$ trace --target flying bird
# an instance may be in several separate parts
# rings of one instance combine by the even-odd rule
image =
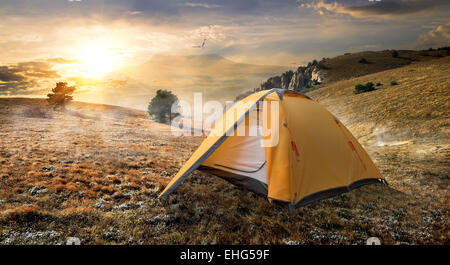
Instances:
[[[204,39],[201,45],[191,46],[194,48],[198,48],[203,49],[206,43],[206,39]]]

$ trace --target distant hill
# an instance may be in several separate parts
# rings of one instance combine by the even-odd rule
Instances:
[[[208,55],[185,56],[156,55],[144,64],[124,70],[126,75],[131,77],[148,86],[147,90],[166,89],[171,90],[180,97],[188,100],[192,98],[192,92],[203,92],[205,100],[218,100],[220,101],[233,100],[235,95],[253,87],[267,77],[289,69],[290,68],[286,66],[254,65],[250,64],[237,63],[216,54],[206,54]],[[154,91],[148,96],[153,96]]]
[[[410,64],[413,62],[425,61],[450,55],[450,51],[446,50],[421,51],[407,50],[397,50],[398,56],[393,57],[394,50],[385,50],[383,51],[367,51],[355,53],[349,53],[322,61],[323,68],[322,71],[326,74],[325,82],[329,83],[350,78],[357,77],[390,69],[396,68]],[[366,64],[359,61],[364,58],[367,62]]]
[[[275,87],[300,91],[305,93],[318,88],[324,85],[338,81],[361,76],[404,66],[412,63],[426,61],[443,57],[450,55],[450,50],[447,46],[437,50],[426,50],[422,51],[404,50],[367,51],[354,53],[347,53],[343,55],[332,58],[324,58],[310,62],[305,66],[299,66],[295,71],[288,71],[275,76],[270,77],[258,87],[238,95],[237,98],[242,98],[255,91],[270,89]]]
[[[132,119],[140,118],[141,119],[148,119],[148,113],[144,111],[112,105],[88,103],[75,101],[69,102],[64,111],[57,111],[53,110],[49,107],[46,99],[42,98],[0,98],[0,105],[5,106],[0,109],[0,115],[7,115],[13,118],[25,117],[32,118],[52,118],[71,117],[77,119],[81,118],[84,119],[96,120],[105,119],[111,120]]]
[[[372,143],[377,140],[375,136],[377,128],[382,127],[398,138],[405,140],[414,140],[421,139],[422,143],[426,139],[436,144],[440,143],[448,145],[450,113],[450,56],[440,59],[421,62],[398,68],[331,83],[308,93],[308,95],[335,114],[345,124],[351,126],[359,126],[354,131]],[[375,91],[367,92],[355,95],[353,91],[356,84],[364,84],[368,82],[379,83]],[[391,85],[391,81],[396,81],[397,85]]]

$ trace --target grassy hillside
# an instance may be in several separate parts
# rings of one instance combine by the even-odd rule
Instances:
[[[54,111],[47,108],[43,99],[0,99],[0,244],[25,243],[63,244],[69,235],[79,237],[83,244],[244,244],[364,244],[367,237],[378,236],[384,244],[448,244],[450,215],[448,206],[449,168],[449,58],[443,58],[330,84],[309,94],[336,115],[352,132],[368,151],[390,186],[370,185],[336,197],[318,202],[291,212],[276,204],[269,204],[266,198],[236,187],[214,176],[196,171],[166,200],[161,201],[156,198],[159,193],[202,141],[202,137],[173,137],[168,126],[151,122],[145,112],[109,106],[74,102],[64,111]],[[356,95],[352,92],[354,85],[369,81],[382,83],[378,90]],[[396,80],[399,85],[389,86],[391,80]]]
[[[440,59],[417,63],[408,66],[333,83],[308,94],[337,116],[353,133],[369,152],[384,176],[389,180],[393,188],[400,190],[420,199],[431,205],[436,204],[448,208],[449,195],[448,195],[450,168],[450,56]],[[381,83],[377,90],[355,95],[353,91],[356,84],[364,84],[368,82]],[[391,81],[396,81],[398,85],[391,86]]]
[[[407,65],[414,62],[427,61],[449,55],[450,51],[446,50],[421,51],[407,50],[397,50],[399,56],[395,57],[392,56],[393,50],[385,50],[383,51],[369,51],[353,53],[350,53],[325,60],[322,64],[323,68],[322,71],[326,72],[326,83],[331,83],[337,81],[348,79],[395,68]],[[359,62],[363,58],[368,62],[364,63]]]
[[[385,126],[394,134],[405,139],[431,139],[437,143],[446,143],[449,134],[450,84],[450,56],[441,59],[418,63],[395,69],[333,83],[309,93],[308,94],[332,112],[342,119],[344,123],[350,126],[357,125],[361,127],[368,126],[371,130],[375,130],[377,126]],[[356,84],[366,84],[368,81],[380,86],[375,86],[376,90],[355,95],[353,91]],[[367,141],[374,140],[368,137],[372,131],[366,131],[360,135],[366,135]],[[391,81],[396,81],[398,85],[392,85]]]
[[[419,51],[409,50],[395,50],[373,51],[368,51],[353,53],[347,53],[343,55],[331,58],[323,58],[319,61],[315,59],[304,67],[299,67],[293,71],[287,71],[280,75],[271,77],[262,83],[260,87],[249,90],[245,90],[237,95],[236,100],[241,99],[255,91],[274,88],[284,88],[293,90],[297,90],[303,93],[309,92],[329,84],[336,82],[366,75],[400,67],[415,63],[428,61],[445,57],[450,55],[450,50],[446,47],[436,50]],[[285,77],[284,86],[280,81]]]

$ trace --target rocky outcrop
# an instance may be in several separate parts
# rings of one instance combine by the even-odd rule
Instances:
[[[325,81],[326,75],[324,72],[325,71],[318,70],[319,66],[315,68],[314,68],[312,72],[311,80],[321,83]]]
[[[314,85],[318,85],[324,81],[326,76],[323,70],[319,70],[320,67],[318,63],[314,63],[309,66],[305,67],[299,67],[294,73],[291,79],[288,89],[293,90],[301,91],[306,89],[307,90],[311,89]]]
[[[263,90],[268,90],[274,88],[279,88],[305,92],[309,91],[319,84],[324,82],[326,78],[326,74],[324,70],[328,68],[322,63],[325,61],[317,62],[315,59],[306,66],[302,66],[298,67],[296,71],[291,70],[283,73],[279,76],[269,77],[265,82],[261,83],[259,87],[249,91],[245,92],[240,95],[236,97],[236,101],[242,99],[252,93]]]
[[[281,75],[281,88],[286,89],[288,89],[292,78],[294,74],[294,72],[290,70],[286,72]]]
[[[298,67],[296,71],[288,71],[283,73],[279,76],[272,77],[263,82],[258,89],[255,89],[255,91],[265,90],[273,88],[281,88],[285,89],[301,91],[306,89],[309,90],[315,85],[317,85],[321,83],[325,80],[326,76],[325,72],[323,70],[324,66],[321,62],[313,61],[306,66],[302,66]]]

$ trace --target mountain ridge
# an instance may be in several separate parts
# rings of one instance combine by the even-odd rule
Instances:
[[[287,71],[275,76],[270,77],[260,85],[237,96],[236,99],[240,99],[253,92],[275,88],[280,88],[294,90],[305,93],[324,86],[331,83],[392,69],[405,66],[414,63],[436,59],[450,55],[450,47],[443,47],[438,49],[422,50],[418,51],[414,50],[393,50],[371,51],[365,51],[353,53],[348,53],[331,58],[322,58],[320,61],[314,60],[303,66],[299,66],[295,71]]]

